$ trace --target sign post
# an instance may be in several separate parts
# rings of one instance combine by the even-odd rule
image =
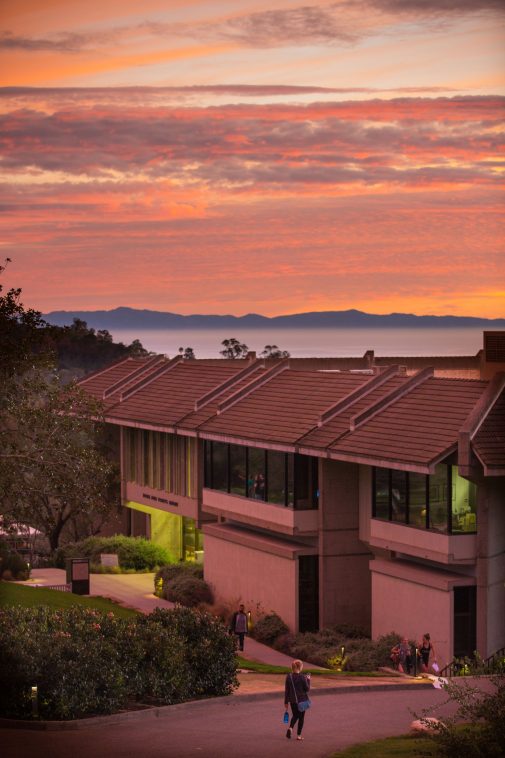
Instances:
[[[89,566],[89,560],[87,557],[82,559],[69,559],[67,562],[67,584],[71,584],[71,592],[80,595],[89,595],[90,591]]]

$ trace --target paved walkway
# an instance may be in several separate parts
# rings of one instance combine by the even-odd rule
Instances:
[[[312,694],[313,706],[307,714],[303,742],[286,739],[283,721],[283,697],[245,698],[220,698],[164,708],[159,716],[98,727],[94,725],[75,731],[39,731],[4,729],[0,731],[3,758],[32,758],[36,754],[50,758],[165,758],[287,758],[296,755],[305,758],[326,758],[336,751],[360,742],[407,733],[413,718],[412,711],[419,713],[426,708],[436,715],[445,698],[445,694],[430,687],[422,690],[399,691],[391,688],[383,692]]]

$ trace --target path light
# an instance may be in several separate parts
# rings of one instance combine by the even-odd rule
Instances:
[[[31,695],[32,713],[32,717],[37,718],[38,716],[38,686],[32,686],[31,689]]]

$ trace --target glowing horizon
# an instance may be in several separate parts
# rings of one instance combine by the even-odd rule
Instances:
[[[159,0],[67,3],[62,0],[5,0],[0,41],[0,128],[3,201],[1,255],[13,259],[2,278],[3,286],[22,286],[24,303],[39,310],[108,310],[123,306],[181,313],[282,315],[301,312],[356,309],[371,313],[406,313],[500,318],[505,316],[505,268],[503,196],[504,10],[497,0],[464,0],[457,7],[434,0],[381,0],[299,3],[290,0],[231,2],[163,2]]]

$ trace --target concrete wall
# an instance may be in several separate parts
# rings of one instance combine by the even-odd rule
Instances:
[[[453,599],[452,590],[432,587],[427,583],[420,584],[411,582],[411,578],[403,579],[372,571],[372,638],[376,638],[394,631],[420,643],[423,634],[429,632],[437,654],[438,662],[441,668],[452,660],[453,628]]]
[[[371,591],[369,567],[370,552],[359,537],[359,465],[326,460],[321,460],[319,473],[320,493],[319,525],[320,611],[320,627],[340,623],[356,624],[370,629],[370,613]]]
[[[484,658],[505,646],[505,480],[501,478],[488,478],[478,486],[477,518],[478,530],[477,587],[477,648]]]
[[[258,604],[267,613],[274,610],[293,631],[297,631],[298,613],[298,595],[297,560],[292,560],[204,534],[204,579],[214,587],[217,596],[236,604],[243,602],[247,610],[252,612],[254,618]]]

